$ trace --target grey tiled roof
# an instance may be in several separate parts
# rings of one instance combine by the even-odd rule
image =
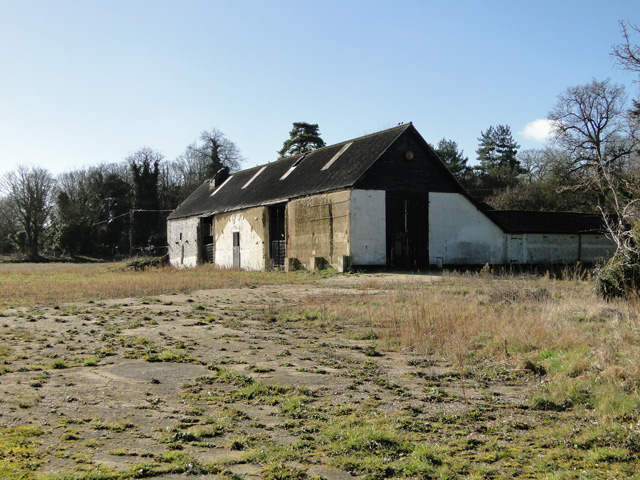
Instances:
[[[235,210],[351,187],[355,184],[398,137],[408,129],[414,128],[410,122],[390,129],[314,150],[305,154],[285,158],[263,165],[232,173],[228,181],[215,191],[210,186],[210,182],[206,181],[173,212],[167,218],[172,219],[203,215]],[[325,167],[348,143],[349,145],[331,165]],[[251,183],[242,189],[252,179]],[[284,176],[291,169],[290,174]]]

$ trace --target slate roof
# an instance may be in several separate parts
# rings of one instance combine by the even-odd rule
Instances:
[[[407,130],[413,127],[411,122],[396,127],[311,151],[303,154],[285,158],[263,165],[233,173],[223,185],[215,190],[211,189],[209,180],[205,182],[169,215],[169,219],[206,215],[275,203],[305,196],[349,188],[354,185],[393,143],[401,135]],[[324,168],[342,148],[350,144],[329,167]],[[290,174],[284,177],[291,168]],[[252,179],[251,183],[242,189]]]
[[[527,233],[552,234],[606,233],[606,226],[601,215],[569,212],[542,212],[511,210],[485,210],[485,214],[501,226],[505,232],[515,234]]]

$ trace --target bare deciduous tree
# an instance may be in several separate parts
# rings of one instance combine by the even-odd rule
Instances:
[[[205,179],[212,178],[220,168],[227,167],[231,170],[237,170],[244,160],[239,149],[235,144],[225,136],[223,132],[216,128],[202,131],[199,140],[201,142],[195,142],[188,146],[184,158],[185,161],[191,161],[192,166],[199,172],[204,171]]]
[[[620,22],[623,38],[623,43],[613,46],[611,55],[615,58],[618,64],[625,69],[640,74],[640,45],[632,45],[630,35],[634,33],[640,34],[640,28],[636,25]]]
[[[46,168],[19,166],[17,170],[7,173],[0,184],[0,188],[6,199],[6,205],[12,218],[24,230],[27,253],[31,258],[37,258],[39,254],[39,247],[51,213],[52,207],[51,198],[55,183],[51,174]]]
[[[633,165],[637,158],[635,154],[637,147],[637,123],[632,120],[626,108],[626,97],[623,86],[612,84],[610,80],[602,81],[593,80],[590,84],[568,88],[566,92],[558,97],[558,102],[548,117],[553,121],[556,143],[569,153],[570,171],[578,174],[578,181],[572,188],[586,189],[598,196],[598,207],[603,214],[612,238],[616,242],[618,252],[624,255],[632,246],[633,241],[628,226],[638,221],[638,179],[631,174]]]

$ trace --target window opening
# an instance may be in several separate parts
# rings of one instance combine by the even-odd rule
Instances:
[[[293,168],[297,167],[300,163],[307,155],[306,153],[304,154],[302,154],[294,163],[291,168]]]
[[[269,228],[270,250],[269,255],[273,263],[274,267],[284,267],[286,255],[285,228],[285,205],[277,205],[275,206],[269,207]]]

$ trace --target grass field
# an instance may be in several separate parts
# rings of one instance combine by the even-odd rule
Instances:
[[[263,272],[246,272],[232,271],[222,272],[206,265],[195,269],[154,268],[150,271],[138,270],[128,267],[126,263],[88,263],[84,264],[70,263],[41,263],[37,264],[19,263],[0,263],[0,308],[36,305],[51,306],[61,303],[114,298],[139,297],[151,295],[186,292],[201,289],[238,288],[249,287],[264,284],[290,284],[305,281],[304,275],[297,273],[285,275],[281,273]]]
[[[22,479],[235,478],[291,479],[404,478],[640,478],[640,352],[640,318],[636,300],[604,302],[595,296],[590,278],[553,279],[548,275],[443,274],[437,277],[380,274],[354,275],[224,272],[205,267],[188,270],[162,268],[133,272],[120,264],[62,265],[0,264],[0,478]]]

